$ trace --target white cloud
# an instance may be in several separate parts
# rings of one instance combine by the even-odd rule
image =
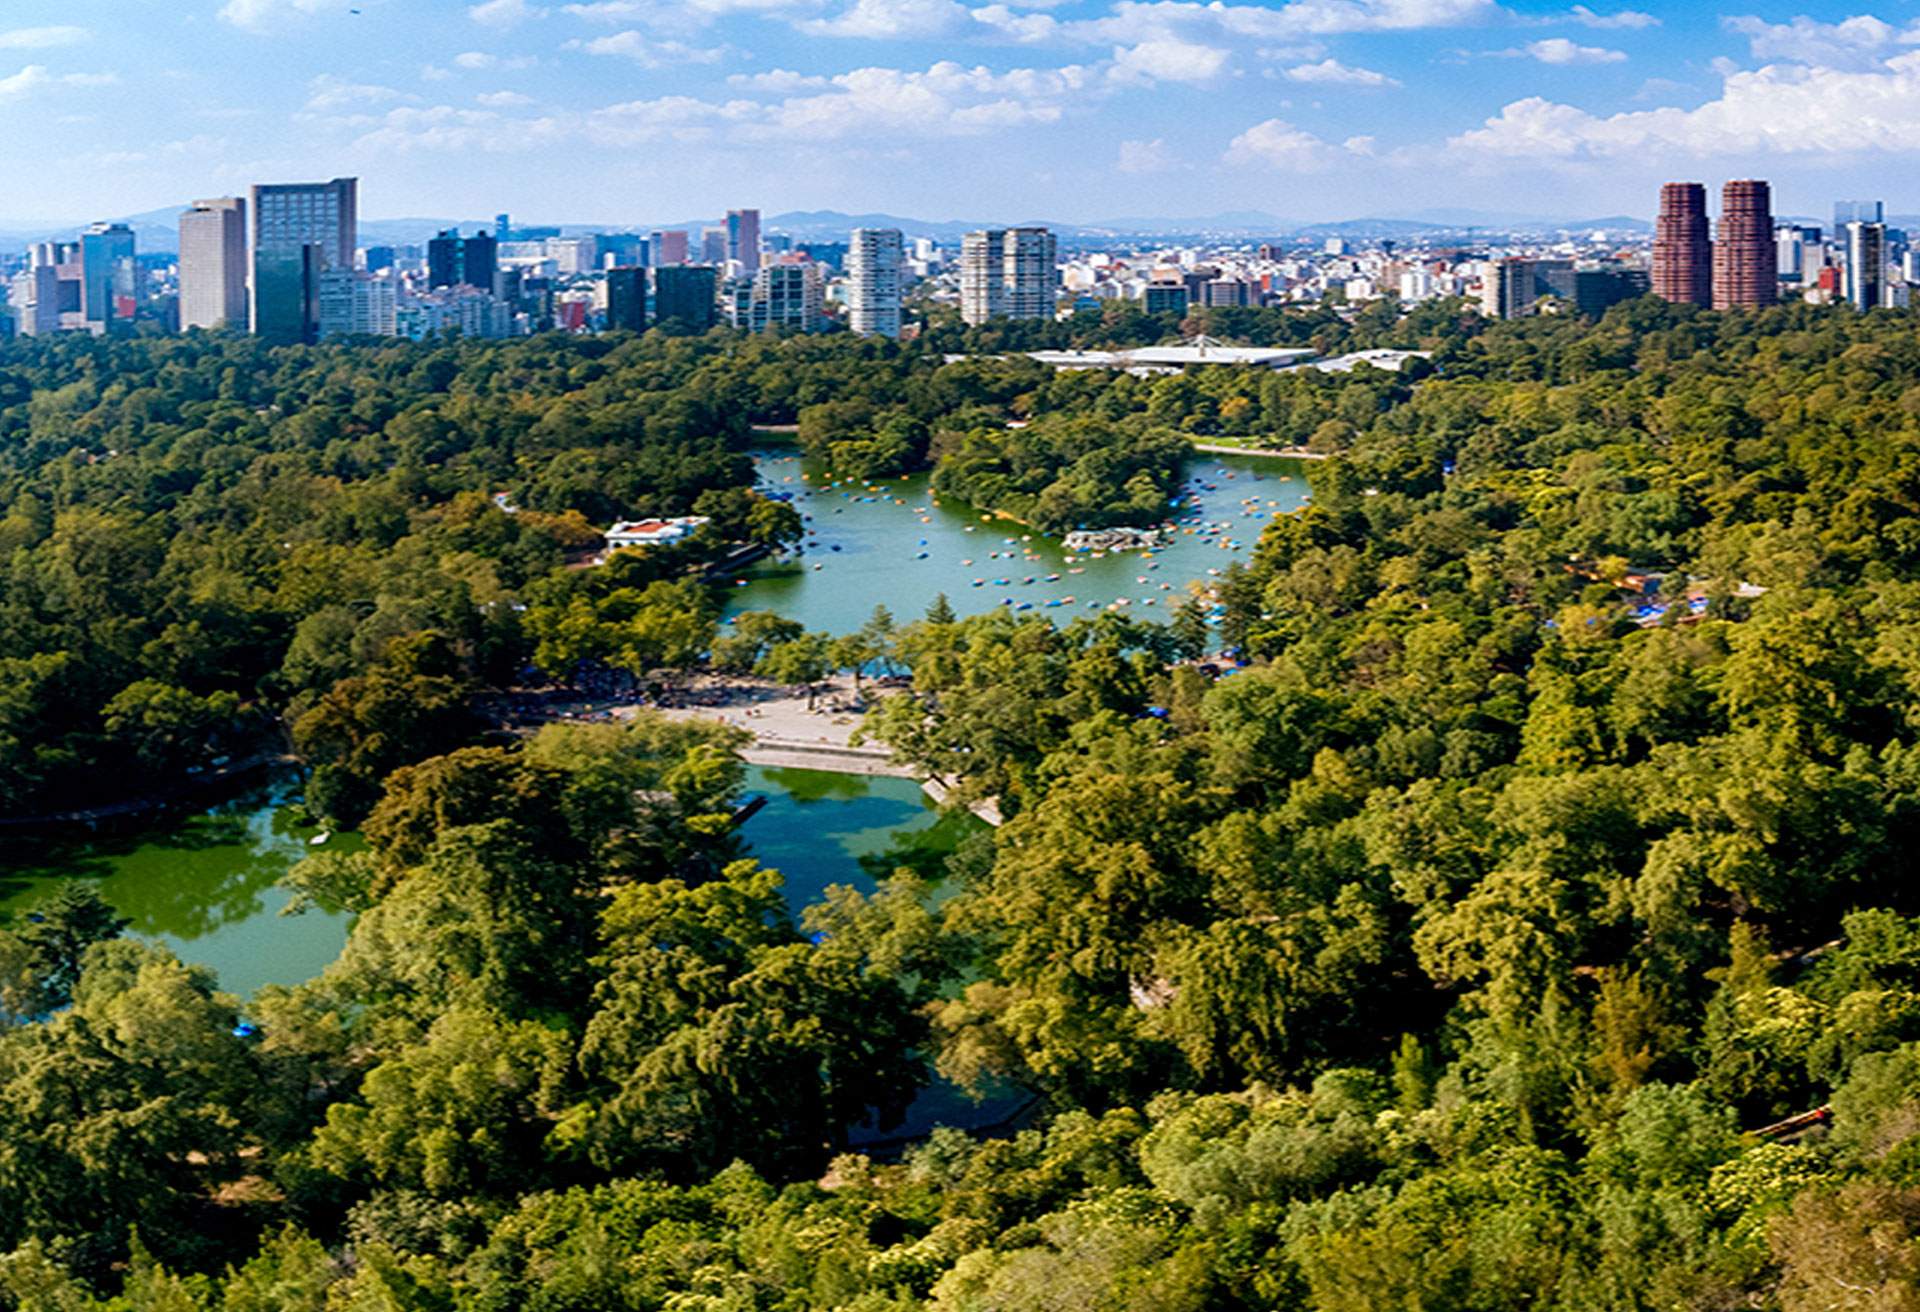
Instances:
[[[309,98],[306,105],[308,111],[318,113],[331,113],[349,109],[410,101],[418,98],[391,88],[379,85],[351,83],[331,75],[321,75],[309,81]]]
[[[791,93],[797,91],[823,88],[831,84],[829,79],[823,76],[801,74],[797,72],[783,69],[774,69],[756,73],[730,75],[726,80],[728,85],[738,88],[774,93]]]
[[[1092,80],[1088,70],[1075,66],[1049,70],[1015,69],[1004,73],[942,61],[921,72],[868,67],[832,78],[832,88],[818,95],[790,98],[773,107],[758,131],[770,136],[818,140],[871,132],[878,122],[896,134],[926,136],[971,135],[993,129],[1059,121],[1069,103],[1086,91]]]
[[[595,21],[618,23],[651,16],[659,6],[651,0],[600,0],[596,3],[577,3],[563,6],[563,12],[573,16]]]
[[[1219,74],[1230,58],[1228,50],[1165,37],[1145,41],[1130,47],[1115,47],[1109,75],[1115,82],[1128,83],[1176,82],[1199,83],[1210,81]]]
[[[804,20],[799,25],[802,31],[817,35],[880,39],[906,39],[938,37],[957,30],[967,21],[967,11],[954,0],[855,0],[852,6],[834,18]]]
[[[1120,142],[1116,166],[1118,172],[1137,175],[1163,173],[1177,167],[1176,157],[1166,148],[1163,138],[1150,140],[1128,140]]]
[[[1344,65],[1330,57],[1317,63],[1303,64],[1286,69],[1283,74],[1287,79],[1301,83],[1321,85],[1337,85],[1380,88],[1400,86],[1397,80],[1374,70]]]
[[[574,3],[563,6],[563,13],[589,21],[616,24],[639,21],[656,27],[685,27],[689,18],[705,21],[735,13],[769,13],[819,8],[822,0],[595,0],[591,3]]]
[[[1628,57],[1622,52],[1605,48],[1580,45],[1566,38],[1556,37],[1534,41],[1526,47],[1524,53],[1537,61],[1552,65],[1587,65],[1624,62]]]
[[[1024,44],[1131,46],[1164,40],[1237,48],[1250,43],[1279,48],[1256,51],[1261,59],[1313,60],[1323,55],[1313,38],[1334,34],[1397,31],[1472,25],[1503,14],[1494,0],[1296,0],[1275,6],[1228,3],[1224,0],[1119,0],[1100,18],[1060,19],[1046,13],[1016,12],[1011,0],[998,0],[969,10],[971,19],[1004,39]]]
[[[500,151],[536,144],[537,134],[530,125],[516,133],[510,130],[500,114],[492,110],[469,110],[446,106],[404,107],[389,110],[372,130],[361,135],[355,143],[362,147],[406,153],[423,150]]]
[[[975,21],[1017,42],[1035,44],[1051,40],[1060,34],[1062,25],[1050,15],[1037,13],[1015,13],[1007,3],[995,3],[969,11],[969,16]]]
[[[51,80],[44,66],[30,64],[15,74],[0,78],[0,101],[19,99],[30,94]]]
[[[44,49],[77,44],[89,40],[92,34],[88,29],[76,26],[40,26],[0,31],[0,49]]]
[[[542,16],[544,11],[528,4],[526,0],[485,0],[468,8],[468,15],[472,20],[486,26],[502,29],[510,28],[528,20]]]
[[[718,62],[726,53],[725,48],[696,48],[674,40],[657,40],[649,38],[635,29],[582,42],[569,42],[567,47],[581,49],[590,54],[616,56],[628,59],[645,68],[654,69],[680,64]]]
[[[339,6],[331,0],[229,0],[218,13],[219,19],[249,31],[262,32],[270,30],[276,21],[290,13],[311,14]]]
[[[28,65],[15,74],[0,78],[0,102],[22,99],[45,88],[59,86],[92,87],[111,85],[118,81],[117,75],[110,73],[72,73],[61,75],[51,74],[43,65]]]
[[[1660,26],[1660,20],[1651,14],[1633,10],[1623,10],[1610,14],[1599,13],[1582,4],[1575,4],[1568,16],[1585,27],[1596,29],[1626,29],[1635,30]]]
[[[1861,71],[1780,64],[1726,74],[1718,97],[1694,109],[1660,108],[1602,116],[1537,97],[1512,102],[1482,127],[1451,139],[1450,147],[1467,155],[1570,159],[1669,154],[1701,156],[1771,154],[1830,155],[1839,150],[1910,154],[1920,149],[1920,51],[1889,58],[1877,70]]]
[[[1314,171],[1325,168],[1335,153],[1334,148],[1319,138],[1281,119],[1272,118],[1255,125],[1233,138],[1224,156],[1226,163],[1240,165],[1261,165],[1284,171]]]
[[[1920,23],[1900,30],[1876,17],[1862,15],[1827,24],[1801,15],[1784,24],[1772,24],[1752,15],[1723,19],[1726,29],[1747,37],[1753,56],[1758,59],[1779,59],[1828,67],[1860,68],[1870,66],[1900,45],[1910,45],[1920,40]]]
[[[368,148],[399,151],[478,149],[504,151],[544,148],[569,139],[617,149],[661,140],[753,144],[769,142],[826,142],[869,135],[882,123],[890,137],[937,139],[1057,122],[1099,85],[1095,71],[1078,66],[999,72],[942,61],[924,70],[865,68],[838,75],[802,93],[765,100],[744,97],[720,102],[679,95],[632,101],[591,110],[516,117],[493,106],[479,108],[398,106],[373,119],[354,114],[338,115],[334,125],[355,132],[357,144]]]
[[[534,98],[523,93],[506,90],[477,94],[475,98],[476,103],[489,108],[514,108],[534,104]]]

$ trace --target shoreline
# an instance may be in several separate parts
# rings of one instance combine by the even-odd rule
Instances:
[[[1309,461],[1323,461],[1332,457],[1324,453],[1315,452],[1302,448],[1278,448],[1244,447],[1215,443],[1192,442],[1191,446],[1195,451],[1210,454],[1228,454],[1264,458]]]
[[[104,806],[26,816],[0,816],[0,830],[56,833],[61,830],[82,827],[91,830],[107,821],[132,820],[177,804],[196,800],[199,795],[228,787],[246,775],[270,766],[299,767],[299,758],[287,752],[263,752],[186,780],[167,789]]]
[[[890,749],[851,742],[875,682],[868,678],[857,691],[850,676],[840,675],[820,684],[811,709],[804,694],[757,678],[720,679],[709,675],[695,688],[724,695],[720,704],[653,708],[654,712],[673,719],[705,719],[748,731],[755,740],[739,752],[746,763],[764,768],[792,768],[858,776],[914,779],[937,805],[947,806],[950,791],[945,784],[893,759]],[[991,798],[967,808],[986,823],[998,827],[1005,818]]]

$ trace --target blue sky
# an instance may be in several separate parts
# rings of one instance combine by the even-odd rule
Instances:
[[[702,216],[725,208],[882,210],[928,218],[1075,219],[1256,209],[1309,220],[1454,207],[1573,216],[1648,212],[1662,178],[1772,177],[1780,210],[1823,214],[1836,194],[1883,196],[1894,210],[1920,210],[1920,6],[1905,0],[1878,9],[1576,5],[1478,0],[674,0],[0,0],[0,220],[78,219],[146,210],[264,182],[358,174],[367,216],[485,216],[505,208],[528,221],[651,222]]]

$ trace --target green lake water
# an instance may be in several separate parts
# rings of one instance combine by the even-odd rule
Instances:
[[[347,917],[314,910],[295,916],[282,916],[290,896],[276,884],[292,865],[313,850],[352,851],[359,845],[353,835],[333,836],[322,849],[308,843],[320,831],[296,825],[294,780],[268,780],[204,812],[157,817],[151,825],[97,837],[42,842],[9,835],[0,864],[0,910],[24,912],[66,878],[95,880],[106,900],[131,922],[128,933],[164,943],[185,961],[213,968],[223,989],[245,996],[267,983],[297,984],[319,973],[338,953],[345,940]]]
[[[307,841],[318,831],[297,825],[292,781],[267,782],[208,811],[111,836],[43,843],[9,837],[0,865],[0,910],[24,912],[68,878],[95,880],[109,903],[132,922],[128,932],[166,944],[184,960],[213,968],[223,988],[245,997],[266,983],[297,984],[317,974],[337,956],[346,939],[348,917],[312,910],[293,917],[280,914],[290,899],[276,883],[294,863],[312,851],[352,851],[359,845],[354,835],[336,835],[318,850]],[[788,900],[796,910],[821,899],[830,885],[848,884],[866,891],[900,865],[929,872],[978,821],[967,815],[943,817],[911,780],[750,768],[746,787],[769,801],[741,830],[754,856],[785,875]]]
[[[808,541],[797,560],[765,563],[734,578],[728,613],[771,609],[818,630],[844,634],[862,626],[877,605],[885,605],[901,623],[918,618],[941,591],[962,616],[1008,606],[1061,621],[1117,605],[1148,618],[1163,618],[1193,582],[1208,583],[1235,561],[1246,560],[1269,518],[1299,509],[1309,499],[1304,462],[1245,456],[1197,456],[1186,464],[1172,535],[1157,551],[1072,555],[1058,541],[1006,520],[987,520],[971,506],[931,496],[928,474],[872,482],[840,481],[790,448],[769,448],[755,457],[762,490],[788,497],[807,519]]]

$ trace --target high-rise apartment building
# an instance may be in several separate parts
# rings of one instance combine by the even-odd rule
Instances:
[[[392,278],[351,269],[327,268],[316,274],[318,305],[317,336],[320,341],[346,337],[391,337],[396,335],[399,305],[398,286]]]
[[[498,244],[496,238],[483,231],[469,237],[462,237],[456,228],[442,232],[430,241],[428,247],[429,288],[467,286],[493,293],[498,264]]]
[[[606,323],[608,329],[614,331],[645,332],[647,325],[648,270],[642,267],[617,266],[607,272],[608,301]]]
[[[1846,256],[1844,292],[1848,301],[1861,311],[1880,307],[1885,299],[1887,256],[1887,228],[1880,222],[1852,221],[1845,226]]]
[[[247,271],[246,201],[237,197],[196,201],[181,217],[179,231],[180,329],[229,327],[244,331],[249,323]]]
[[[775,331],[817,332],[825,327],[824,306],[824,281],[821,266],[809,260],[763,265],[753,277],[750,303],[751,325],[756,331]]]
[[[1032,228],[976,230],[963,236],[960,264],[961,311],[964,322],[975,326],[996,317],[1021,318],[1052,318],[1058,280],[1056,239],[1048,228]]]
[[[716,322],[717,271],[709,266],[677,265],[653,270],[654,298],[653,322],[672,331],[699,333],[707,331]]]
[[[1482,284],[1482,312],[1489,318],[1512,319],[1533,312],[1540,297],[1551,295],[1571,304],[1577,301],[1574,263],[1568,259],[1532,259],[1515,257],[1498,260],[1490,264]]]
[[[902,328],[904,241],[899,229],[858,228],[853,231],[846,260],[848,317],[853,333],[898,338]]]
[[[1778,303],[1777,249],[1774,239],[1769,182],[1748,179],[1728,181],[1723,188],[1721,219],[1713,256],[1713,304],[1716,309],[1764,307]]]
[[[1660,209],[1656,224],[1653,254],[1652,289],[1655,295],[1670,302],[1703,305],[1712,304],[1712,250],[1709,234],[1704,185],[1697,183],[1669,183],[1662,186]]]
[[[726,265],[730,257],[730,246],[727,229],[723,227],[707,227],[702,230],[700,246],[700,262],[720,268]]]
[[[319,278],[327,270],[352,270],[357,240],[357,179],[347,178],[324,183],[256,185],[252,190],[253,254],[252,318],[254,332],[277,343],[312,342],[319,334]]]
[[[728,210],[725,223],[726,247],[726,259],[737,262],[743,274],[752,275],[761,267],[761,250],[760,212],[756,209]]]

